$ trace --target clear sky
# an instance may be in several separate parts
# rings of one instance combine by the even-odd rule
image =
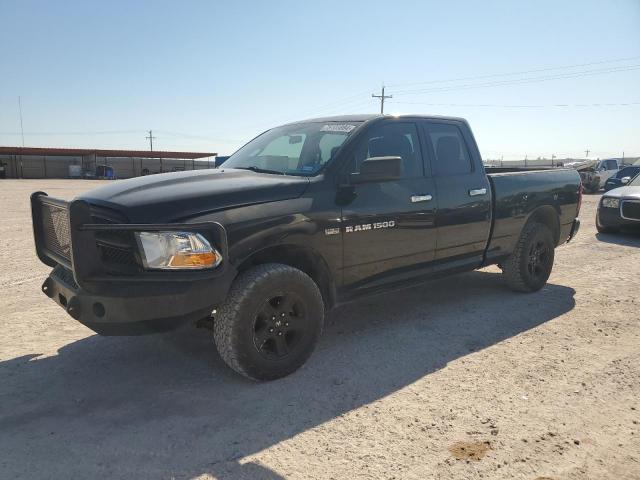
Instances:
[[[18,100],[21,96],[26,146],[118,148],[148,148],[145,130],[154,129],[154,149],[230,153],[264,129],[287,121],[328,114],[378,112],[379,102],[369,96],[385,82],[394,98],[386,103],[386,113],[430,113],[465,117],[470,121],[484,157],[582,156],[588,147],[591,156],[640,155],[640,0],[576,1],[332,1],[102,1],[72,0],[60,1],[0,0],[0,145],[21,145]]]

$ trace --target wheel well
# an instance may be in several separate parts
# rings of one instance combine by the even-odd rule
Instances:
[[[555,244],[556,246],[558,244],[560,235],[560,229],[559,216],[556,210],[548,205],[537,208],[529,217],[528,222],[534,221],[542,224],[548,227],[551,231],[553,235]]]
[[[238,269],[238,273],[258,265],[268,263],[278,263],[288,265],[302,271],[312,278],[317,285],[321,293],[326,309],[330,309],[335,303],[335,286],[330,271],[323,258],[316,252],[312,249],[294,245],[283,245],[266,248],[257,252],[242,262]]]

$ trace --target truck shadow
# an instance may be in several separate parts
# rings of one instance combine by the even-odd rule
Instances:
[[[285,478],[287,473],[278,473],[246,457],[273,446],[357,408],[384,397],[474,351],[481,350],[558,317],[574,307],[574,289],[551,284],[533,295],[516,294],[506,290],[499,274],[482,271],[452,277],[340,307],[328,315],[324,338],[308,364],[295,374],[278,381],[260,384],[246,381],[225,367],[215,351],[207,331],[190,329],[158,336],[110,338],[91,336],[62,347],[57,355],[40,358],[37,353],[0,362],[0,452],[0,478],[14,478],[21,474],[29,478],[190,478],[207,473],[217,478]],[[286,471],[286,457],[280,461]]]

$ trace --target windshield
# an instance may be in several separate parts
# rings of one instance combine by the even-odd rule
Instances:
[[[638,173],[640,172],[640,167],[626,167],[619,171],[615,178],[617,178],[621,179],[621,178],[629,176],[629,177],[633,177]]]
[[[626,185],[631,186],[640,186],[640,175],[637,175]]]
[[[224,164],[225,168],[247,169],[267,173],[307,176],[315,175],[335,156],[340,147],[357,126],[358,122],[314,122],[289,125],[275,128],[264,133],[247,144],[230,157]]]

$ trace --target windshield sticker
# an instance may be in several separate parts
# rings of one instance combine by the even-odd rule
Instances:
[[[352,131],[357,126],[348,124],[326,124],[321,127],[320,131],[327,132],[333,132],[348,133]]]

